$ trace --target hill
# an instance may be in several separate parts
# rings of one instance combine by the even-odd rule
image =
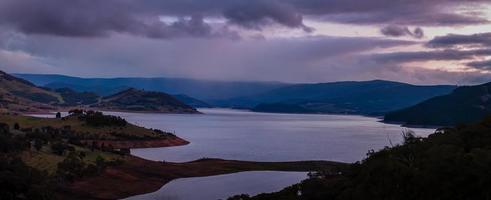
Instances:
[[[425,86],[420,86],[396,82],[379,80],[369,81],[351,81],[309,84],[292,84],[261,82],[227,82],[169,78],[82,78],[58,75],[20,74],[15,75],[24,78],[33,82],[38,85],[53,88],[61,88],[66,87],[79,92],[87,91],[106,96],[130,87],[152,91],[164,92],[170,94],[180,94],[196,98],[213,106],[220,107],[246,108],[259,112],[304,113],[342,113],[353,114],[382,115],[388,112],[411,106],[433,97],[450,93],[456,87],[447,85]],[[183,96],[176,95],[177,98],[196,107],[206,106]]]
[[[283,87],[260,95],[242,98],[235,100],[246,106],[253,106],[252,110],[259,112],[277,112],[294,113],[298,112],[305,113],[337,113],[358,114],[377,115],[391,111],[414,105],[429,98],[449,93],[456,87],[447,85],[431,86],[419,86],[395,82],[378,80],[372,81],[357,81],[311,84],[301,84]]]
[[[384,118],[384,121],[405,123],[407,125],[454,125],[464,123],[475,122],[481,120],[482,118],[491,114],[491,83],[487,83],[482,85],[472,86],[465,86],[457,88],[451,94],[431,98],[416,105],[386,114]]]
[[[0,71],[0,109],[5,110],[27,112],[32,112],[42,110],[51,109],[53,104],[59,104],[63,103],[63,98],[58,94],[54,92],[46,90],[42,88],[38,87],[31,83],[22,79],[12,76],[4,72]]]
[[[0,113],[0,169],[0,184],[0,199],[78,199],[72,190],[69,197],[60,197],[61,193],[67,192],[67,187],[85,178],[102,176],[109,167],[122,166],[126,163],[131,162],[130,148],[164,147],[189,144],[190,143],[170,133],[155,129],[149,129],[134,125],[119,117],[106,115],[99,112],[76,110],[71,110],[69,116],[61,118],[38,118],[9,113]],[[100,186],[101,180],[90,184]],[[148,170],[146,174],[152,174]],[[81,198],[85,199],[96,199],[94,198]],[[122,182],[118,182],[120,187]]]
[[[111,78],[83,78],[60,75],[30,74],[15,74],[15,76],[25,79],[39,86],[47,87],[56,89],[67,87],[79,92],[94,92],[102,96],[107,96],[128,88],[132,88],[143,89],[149,91],[153,91],[164,92],[170,94],[184,94],[211,103],[215,100],[226,99],[244,96],[254,95],[258,94],[287,85],[288,84],[273,82],[254,82],[228,81],[215,81],[180,78],[143,78],[133,77]]]
[[[178,100],[172,96],[168,94],[160,92],[152,92],[131,88],[109,96],[101,98],[103,99],[98,103],[91,106],[94,107],[105,110],[131,111],[146,112],[152,112],[175,113],[198,113],[198,111],[192,107]]]
[[[195,98],[185,95],[173,95],[175,98],[181,101],[186,104],[191,106],[195,108],[209,108],[213,107],[213,106],[205,102]]]
[[[96,94],[92,92],[77,92],[69,88],[58,88],[60,89],[56,89],[53,91],[61,95],[64,101],[64,106],[70,106],[87,105],[94,104],[98,102],[100,97]]]

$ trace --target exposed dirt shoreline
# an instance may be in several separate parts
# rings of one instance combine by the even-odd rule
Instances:
[[[109,167],[100,175],[86,178],[74,182],[59,190],[59,199],[121,199],[140,194],[150,193],[158,190],[164,185],[172,180],[179,178],[208,176],[232,173],[246,171],[304,171],[327,170],[336,171],[348,165],[342,163],[326,161],[309,161],[287,162],[257,162],[214,159],[204,159],[183,163],[161,162],[151,161],[133,156],[127,156],[125,161],[122,165]]]
[[[173,137],[175,138],[156,139],[148,140],[83,140],[82,142],[89,144],[93,142],[95,142],[97,146],[101,146],[103,143],[105,147],[110,146],[115,149],[130,148],[128,149],[135,148],[154,148],[163,147],[180,146],[189,144],[190,142],[178,137]]]

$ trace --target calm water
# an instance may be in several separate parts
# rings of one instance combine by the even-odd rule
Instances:
[[[155,128],[174,132],[179,136],[191,142],[189,145],[169,148],[133,149],[132,154],[149,159],[181,162],[194,160],[205,157],[259,161],[327,160],[353,162],[364,158],[369,149],[378,149],[398,143],[402,140],[401,132],[405,129],[397,125],[380,123],[378,118],[348,115],[321,115],[257,113],[244,111],[221,109],[200,109],[204,114],[189,115],[126,113],[111,113],[125,118],[129,121],[146,127]],[[417,128],[412,129],[418,135],[425,136],[433,132],[433,129],[422,129]]]
[[[133,123],[150,128],[156,128],[173,132],[177,135],[191,142],[191,144],[179,147],[140,149],[132,149],[132,154],[148,159],[180,162],[194,160],[205,157],[258,161],[332,160],[334,161],[353,162],[364,158],[369,149],[375,150],[401,142],[402,138],[401,132],[405,129],[397,125],[380,123],[378,118],[348,115],[321,115],[256,113],[244,111],[221,109],[201,109],[202,115],[125,113],[113,112],[109,114],[122,116]],[[174,180],[155,192],[127,198],[133,200],[204,200],[225,198],[232,195],[244,193],[253,195],[260,193],[277,191],[287,186],[297,183],[306,177],[306,172],[244,172],[232,174],[206,177],[186,178]],[[416,135],[426,136],[435,130],[427,129],[414,128]]]
[[[258,171],[254,172],[243,172],[231,174],[205,177],[191,178],[184,178],[175,180],[169,183],[157,191],[152,193],[134,196],[125,200],[207,200],[226,199],[226,198],[234,195],[246,193],[252,195],[254,195],[267,192],[278,191],[293,184],[298,183],[307,177],[306,172],[281,172]]]

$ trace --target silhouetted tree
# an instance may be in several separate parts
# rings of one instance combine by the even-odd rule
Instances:
[[[17,123],[14,124],[14,129],[17,130],[21,129],[20,128],[20,125]]]

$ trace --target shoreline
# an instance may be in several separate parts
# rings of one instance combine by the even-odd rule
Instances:
[[[166,184],[175,179],[181,178],[200,177],[227,174],[248,171],[304,171],[329,170],[335,172],[347,166],[345,163],[326,161],[305,161],[283,162],[262,162],[231,160],[215,159],[210,158],[181,163],[152,161],[134,156],[127,156],[124,163],[120,165],[107,168],[101,175],[83,178],[67,185],[59,191],[59,199],[122,199],[133,196],[157,191]]]
[[[205,114],[201,112],[199,112],[197,108],[195,112],[174,112],[154,111],[138,111],[130,110],[110,109],[103,109],[96,107],[56,107],[56,109],[50,109],[33,111],[25,112],[18,112],[23,115],[36,114],[54,114],[57,112],[67,112],[73,109],[78,109],[91,110],[103,112],[111,112],[130,113],[134,113],[153,114],[151,113],[158,114],[181,114],[185,115],[190,114],[192,115],[197,114]]]
[[[98,146],[101,146],[102,144],[106,145],[111,146],[116,149],[124,149],[147,148],[155,148],[166,147],[181,146],[185,145],[190,144],[190,142],[181,138],[176,136],[176,137],[171,139],[167,138],[163,139],[143,140],[84,140],[81,142],[85,142],[89,144],[93,142]]]
[[[415,124],[407,124],[406,122],[392,121],[387,121],[382,119],[382,120],[379,121],[382,123],[398,125],[405,128],[421,128],[436,129],[443,128],[447,126],[435,125]]]

